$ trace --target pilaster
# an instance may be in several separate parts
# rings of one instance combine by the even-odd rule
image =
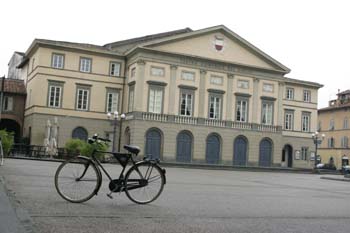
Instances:
[[[284,85],[285,85],[284,82],[279,82],[278,86],[278,90],[277,109],[277,124],[278,126],[282,126],[283,124],[284,113],[283,108],[283,101]]]
[[[232,115],[233,107],[232,103],[233,87],[233,83],[234,75],[232,74],[228,74],[227,77],[228,78],[227,83],[227,93],[226,110],[226,120],[228,121],[232,121],[233,117]]]
[[[253,83],[253,101],[252,105],[253,109],[252,114],[252,123],[259,123],[258,120],[258,114],[261,114],[256,112],[258,108],[259,100],[259,80],[258,78],[254,78]]]
[[[198,113],[198,117],[202,118],[206,118],[205,114],[204,116],[205,105],[204,107],[205,101],[205,93],[206,77],[206,73],[208,73],[204,70],[200,70],[200,74],[199,89],[199,94],[198,107],[199,105]]]
[[[171,65],[170,68],[170,77],[169,94],[169,103],[168,110],[170,115],[175,115],[175,93],[177,89],[176,86],[177,70],[177,66],[175,65]]]
[[[146,64],[144,60],[139,60],[137,61],[136,74],[136,80],[134,96],[134,111],[138,111],[142,112],[144,110],[143,107],[144,92],[145,78],[145,64]]]

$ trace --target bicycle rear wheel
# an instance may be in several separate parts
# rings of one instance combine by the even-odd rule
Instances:
[[[56,172],[55,177],[55,186],[58,193],[61,197],[68,201],[75,203],[79,203],[84,202],[90,199],[95,195],[99,185],[101,181],[99,174],[95,165],[90,161],[85,159],[79,158],[74,158],[63,163],[59,166]]]
[[[146,204],[151,202],[157,199],[163,190],[164,185],[165,181],[165,176],[163,172],[160,167],[155,164],[148,162],[143,162],[137,164],[130,168],[126,175],[125,181],[126,183],[126,188],[125,190],[126,194],[130,200],[138,204]]]

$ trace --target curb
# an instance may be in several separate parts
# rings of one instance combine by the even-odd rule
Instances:
[[[327,177],[320,177],[320,179],[332,180],[337,181],[350,182],[350,178],[341,178]]]

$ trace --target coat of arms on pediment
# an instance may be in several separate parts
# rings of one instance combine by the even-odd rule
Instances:
[[[214,38],[214,46],[215,50],[219,52],[222,51],[223,51],[224,47],[224,38],[221,36],[217,36],[217,34]]]

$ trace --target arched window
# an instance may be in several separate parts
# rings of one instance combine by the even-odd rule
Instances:
[[[86,129],[82,127],[77,127],[73,130],[72,134],[72,138],[75,138],[80,139],[84,141],[87,141],[88,137],[88,133]]]

